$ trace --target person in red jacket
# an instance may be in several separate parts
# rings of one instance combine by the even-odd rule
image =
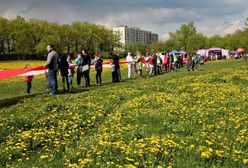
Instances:
[[[31,85],[34,76],[32,75],[28,76],[25,76],[26,88],[26,94],[30,94],[31,89],[32,85],[32,83]],[[24,68],[30,68],[30,65],[28,64],[24,66],[26,67]]]
[[[168,72],[169,70],[169,57],[167,53],[163,53],[165,54],[164,61],[165,72]]]

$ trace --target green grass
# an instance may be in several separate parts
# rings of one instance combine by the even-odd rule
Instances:
[[[20,102],[15,105],[1,109],[0,114],[0,165],[18,167],[120,167],[156,167],[160,166],[165,167],[247,167],[248,145],[248,112],[247,94],[248,78],[248,65],[242,60],[229,60],[225,61],[209,62],[194,72],[188,72],[184,69],[180,69],[178,73],[171,73],[149,78],[126,80],[120,83],[110,84],[110,72],[104,72],[104,85],[100,87],[92,87],[88,90],[80,89],[74,94],[47,95],[41,91],[41,95],[35,88],[42,85],[42,81],[33,85],[33,92],[38,94],[28,98],[21,98]],[[126,78],[126,68],[123,66],[123,78]],[[18,83],[11,82],[8,87],[14,87]],[[15,90],[17,96],[23,95]],[[7,93],[7,97],[15,97]]]

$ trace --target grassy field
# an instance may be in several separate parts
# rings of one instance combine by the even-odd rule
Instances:
[[[197,72],[188,72],[183,69],[176,73],[165,74],[160,76],[140,79],[126,80],[117,84],[108,84],[110,73],[105,72],[104,77],[106,84],[100,87],[93,87],[88,90],[80,89],[79,93],[71,94],[49,95],[42,93],[30,98],[21,99],[18,104],[0,109],[0,167],[113,167],[177,167],[181,168],[202,167],[248,167],[248,161],[248,71],[248,64],[240,60],[230,60],[224,61],[208,62],[205,66],[201,66]],[[1,88],[7,87],[14,88],[19,81],[15,78],[1,82]],[[21,95],[16,89],[7,93],[6,98]],[[34,83],[33,93],[40,90],[35,90],[35,86],[43,86],[42,77],[39,84],[38,77]],[[123,68],[123,78],[125,73],[127,69]],[[24,84],[20,85],[24,88]]]

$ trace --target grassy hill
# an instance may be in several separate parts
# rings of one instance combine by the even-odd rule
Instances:
[[[248,75],[248,64],[240,60],[209,62],[205,65],[200,67],[197,72],[188,72],[183,69],[176,73],[171,73],[154,77],[131,80],[126,80],[116,84],[106,84],[100,87],[93,87],[88,90],[80,89],[76,94],[65,94],[55,95],[39,94],[33,97],[21,99],[16,105],[0,109],[0,166],[17,167],[151,167],[246,167],[248,163]],[[13,83],[9,83],[9,87],[13,86]]]

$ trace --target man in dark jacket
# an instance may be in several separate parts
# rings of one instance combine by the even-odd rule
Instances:
[[[82,50],[82,74],[85,79],[86,87],[90,87],[90,70],[91,60],[90,55],[86,52],[88,51]]]
[[[68,77],[68,73],[69,63],[67,61],[67,54],[63,54],[60,59],[60,61],[59,68],[62,79],[63,89],[64,92],[65,90],[65,82],[67,86],[67,90],[68,92],[70,91],[70,87]]]

